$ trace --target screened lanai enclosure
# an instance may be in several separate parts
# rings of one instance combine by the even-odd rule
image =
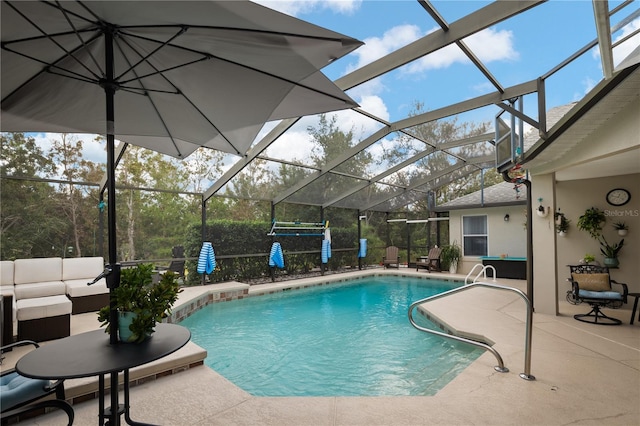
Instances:
[[[180,159],[138,146],[136,138],[119,137],[115,146],[118,262],[170,262],[173,247],[183,247],[191,282],[197,282],[196,260],[203,241],[212,241],[219,267],[209,278],[214,281],[255,278],[269,274],[266,260],[272,243],[277,240],[285,251],[287,274],[322,270],[321,243],[330,228],[332,256],[325,266],[328,270],[379,264],[388,245],[399,246],[403,264],[427,253],[430,247],[449,243],[446,213],[435,214],[434,207],[497,183],[525,178],[522,174],[497,173],[497,167],[513,168],[526,156],[527,142],[546,138],[547,110],[579,100],[597,82],[614,76],[638,48],[640,13],[637,1],[495,1],[429,1],[377,2],[365,0],[359,7],[386,13],[384,22],[373,27],[358,10],[328,24],[315,15],[300,13],[299,18],[365,42],[321,71],[357,105],[341,110],[266,122],[255,139],[244,141],[242,151],[222,145],[213,148],[202,146]],[[108,209],[105,136],[74,133],[41,133],[38,129],[12,128],[10,102],[3,60],[2,91],[2,259],[43,256],[104,255]],[[11,51],[3,23],[3,56]],[[276,1],[266,7],[285,7]],[[367,239],[367,251],[363,253],[362,240]],[[71,55],[60,46],[60,56]],[[281,232],[271,232],[276,222]]]

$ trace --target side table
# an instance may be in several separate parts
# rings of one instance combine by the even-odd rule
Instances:
[[[630,322],[631,326],[632,325],[634,324],[634,320],[638,306],[638,302],[640,298],[640,293],[628,293],[629,298],[630,297],[634,297],[635,299],[633,307]],[[640,314],[639,312],[638,321],[640,321]]]

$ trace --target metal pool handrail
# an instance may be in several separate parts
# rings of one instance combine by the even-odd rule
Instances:
[[[493,281],[495,281],[497,276],[496,270],[494,266],[492,265],[475,264],[471,270],[467,275],[465,278],[465,284],[466,286],[468,278],[471,276],[478,266],[481,267],[481,271],[477,274],[473,281],[474,282],[476,282],[479,277],[483,274],[484,279],[487,279],[487,275],[486,270],[490,268],[493,272]]]
[[[408,311],[409,320],[413,327],[419,330],[451,339],[464,342],[484,349],[490,352],[496,357],[499,364],[493,368],[499,372],[507,372],[510,370],[504,364],[501,356],[495,349],[488,345],[477,341],[429,329],[418,325],[413,318],[413,310],[418,306],[426,302],[442,298],[460,292],[465,291],[473,287],[484,287],[515,292],[523,298],[526,304],[527,310],[526,324],[524,372],[519,375],[522,379],[531,381],[535,380],[535,376],[530,374],[531,360],[532,324],[533,317],[531,304],[527,296],[520,290],[515,288],[488,283],[479,282],[475,282],[470,284],[419,300],[411,304]]]

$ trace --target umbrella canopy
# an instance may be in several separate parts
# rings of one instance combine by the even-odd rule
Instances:
[[[183,159],[201,145],[244,156],[264,122],[354,107],[355,103],[317,70],[360,46],[361,42],[246,1],[2,1],[1,5],[1,130],[27,132],[70,132],[106,134],[107,146],[108,239],[109,271],[107,282],[110,290],[118,286],[120,266],[116,261],[115,138]],[[117,315],[114,308],[115,298],[111,297],[111,343],[116,343]]]
[[[2,1],[2,22],[2,131],[95,133],[102,134],[109,130],[104,90],[114,90],[113,134],[117,139],[183,159],[201,145],[243,156],[265,122],[353,107],[357,104],[317,70],[361,46],[359,41],[249,2],[239,1],[120,1],[62,2]]]

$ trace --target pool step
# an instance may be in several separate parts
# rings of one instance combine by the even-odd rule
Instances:
[[[130,370],[130,385],[133,386],[155,380],[162,377],[178,373],[204,364],[204,360],[207,356],[207,351],[192,342],[188,342],[184,347],[174,353],[153,362],[134,368]],[[98,376],[93,377],[65,380],[65,394],[67,401],[73,405],[82,402],[98,398]],[[105,378],[106,386],[110,388],[110,379],[108,375]],[[123,375],[119,374],[120,383]],[[122,389],[122,382],[120,386]]]

